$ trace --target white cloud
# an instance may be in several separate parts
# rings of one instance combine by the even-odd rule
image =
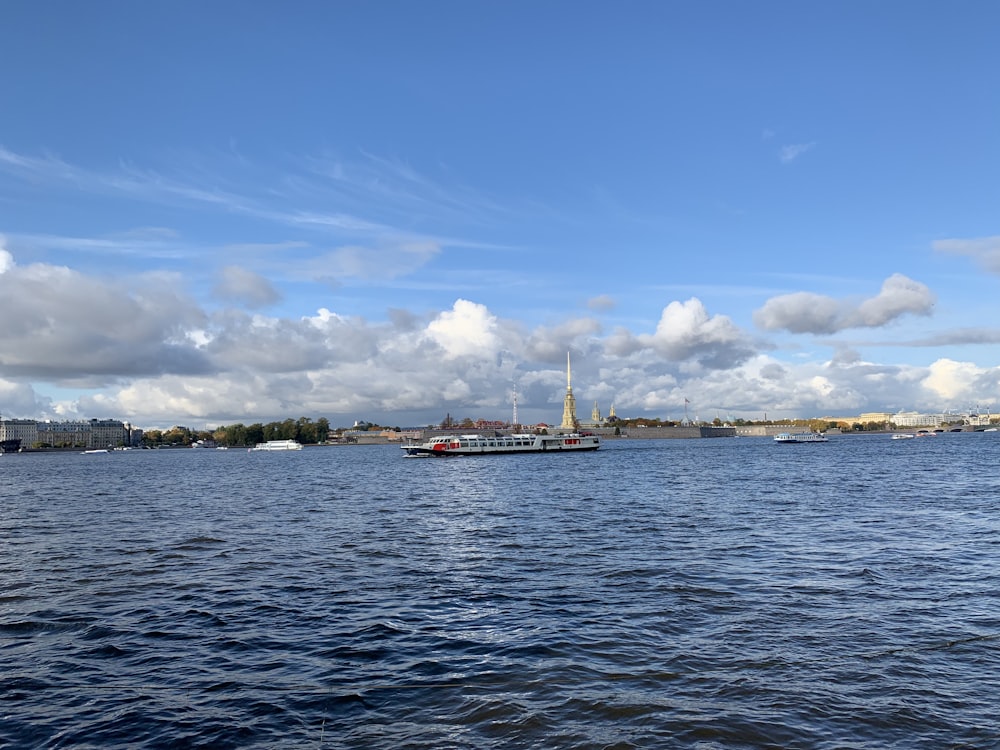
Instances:
[[[922,385],[930,391],[944,403],[951,403],[965,401],[976,401],[974,397],[977,391],[978,381],[985,375],[987,371],[971,363],[965,362],[957,362],[946,358],[937,360],[927,368],[927,375],[923,380]],[[995,369],[993,378],[997,378]]]
[[[880,291],[876,296],[857,302],[838,300],[825,296],[806,292],[793,293],[772,298],[753,314],[754,323],[764,330],[784,330],[795,333],[829,334],[851,328],[867,328],[883,326],[906,314],[930,315],[936,298],[926,285],[895,273],[885,280]]]
[[[666,358],[677,361],[692,360],[711,368],[732,367],[744,361],[754,354],[757,348],[747,335],[734,324],[727,316],[721,315],[710,316],[701,301],[696,298],[691,298],[685,302],[671,301],[663,311],[655,333],[636,337],[641,344],[654,350]]]
[[[47,418],[54,415],[51,399],[40,396],[30,384],[0,378],[0,416],[6,419],[19,418]]]
[[[935,303],[935,296],[926,285],[897,273],[886,279],[878,295],[863,301],[845,318],[844,327],[880,327],[906,314],[926,316],[931,314]]]
[[[312,277],[317,279],[339,281],[345,278],[352,278],[364,280],[389,280],[408,275],[430,262],[441,253],[441,246],[435,242],[414,240],[382,245],[377,247],[351,246],[341,247],[309,263]]]
[[[437,421],[445,416],[503,418],[510,414],[510,389],[517,383],[520,415],[527,421],[558,421],[565,389],[565,351],[573,350],[573,387],[584,413],[596,398],[605,412],[612,402],[620,415],[682,416],[685,397],[692,401],[691,415],[783,416],[849,414],[877,408],[941,410],[943,403],[1000,403],[999,371],[944,359],[927,368],[879,365],[864,361],[858,351],[840,351],[828,362],[784,363],[761,351],[763,347],[724,315],[711,315],[697,298],[667,303],[653,331],[636,335],[623,328],[605,334],[597,320],[580,316],[526,331],[520,321],[502,318],[482,304],[464,298],[425,318],[397,310],[377,324],[324,308],[298,319],[228,309],[208,314],[180,291],[181,279],[172,274],[106,280],[47,263],[19,266],[4,249],[0,294],[14,311],[0,328],[0,395],[5,409],[26,416],[115,416],[143,426],[202,425],[320,415],[348,423],[358,418],[385,419],[402,426]],[[902,277],[891,277],[880,294],[849,309],[838,307],[834,323],[854,317],[870,326],[925,305],[924,288]],[[74,401],[54,401],[26,382],[57,384],[91,391]],[[812,325],[830,327],[828,317]]]
[[[0,247],[0,275],[14,268],[14,256],[6,250]],[[3,243],[3,237],[0,235],[0,243]]]
[[[779,150],[779,160],[783,163],[787,164],[795,160],[805,153],[815,148],[816,144],[815,142],[785,145]]]
[[[213,290],[215,296],[223,300],[240,303],[250,308],[258,308],[279,302],[281,296],[269,281],[258,274],[238,266],[227,266],[218,273],[218,280]]]
[[[600,295],[587,300],[587,308],[597,311],[609,311],[615,308],[617,303],[610,295]]]
[[[460,299],[454,303],[452,310],[440,313],[426,328],[425,336],[443,349],[446,357],[453,358],[487,355],[500,349],[500,338],[497,334],[497,320],[484,305]]]
[[[933,242],[933,247],[936,251],[967,256],[973,259],[979,266],[992,273],[1000,274],[1000,236],[964,239],[946,239]]]
[[[185,331],[204,322],[204,316],[195,304],[172,286],[163,282],[134,280],[133,290],[121,283],[86,276],[65,267],[42,264],[20,266],[7,259],[5,272],[0,275],[0,296],[9,312],[0,328],[0,375],[38,378],[55,382],[81,379],[106,383],[124,377],[170,372],[200,372],[208,366],[198,350],[185,344]]]

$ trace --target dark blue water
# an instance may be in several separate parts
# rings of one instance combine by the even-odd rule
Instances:
[[[828,444],[781,446],[764,439],[610,441],[594,454],[478,457],[448,460],[405,460],[393,446],[314,448],[292,453],[199,450],[0,456],[0,746],[40,748],[172,747],[247,748],[1000,748],[1000,432],[893,441],[884,435],[834,437]]]

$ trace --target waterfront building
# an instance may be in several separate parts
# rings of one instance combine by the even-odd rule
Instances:
[[[873,423],[884,423],[892,421],[894,416],[893,414],[886,412],[871,412],[869,413],[862,413],[857,419],[858,422],[862,424]]]
[[[87,421],[51,421],[37,422],[37,443],[52,447],[104,448],[115,447],[127,444],[128,436],[124,423],[118,420],[103,420],[94,419]]]
[[[90,447],[90,426],[89,422],[69,421],[45,421],[37,423],[38,437],[38,442],[44,446],[51,447],[74,447],[85,448]]]
[[[901,411],[891,416],[890,421],[897,426],[902,427],[918,427],[922,426],[937,427],[941,426],[945,421],[944,415],[940,414],[924,414],[913,411],[907,412]]]
[[[31,448],[38,440],[37,424],[34,420],[18,419],[5,419],[0,418],[0,442],[19,441],[20,448]]]
[[[102,448],[123,446],[128,444],[128,435],[124,423],[118,420],[106,419],[102,420],[92,419],[90,423],[90,448]]]

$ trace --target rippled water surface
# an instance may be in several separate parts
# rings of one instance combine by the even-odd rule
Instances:
[[[765,439],[611,440],[595,454],[412,460],[388,446],[313,448],[291,453],[195,450],[0,456],[0,746],[42,748],[135,747],[282,748],[1000,748],[1000,432],[898,441],[883,435],[834,437],[825,445],[783,445]]]

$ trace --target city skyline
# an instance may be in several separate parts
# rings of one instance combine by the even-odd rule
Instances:
[[[118,418],[146,428],[201,427],[304,416],[408,425],[435,423],[447,412],[480,419],[511,415],[514,389],[522,423],[558,423],[566,390],[566,352],[572,355],[573,393],[585,414],[594,402],[633,418],[680,419],[685,410],[748,419],[806,418],[839,413],[987,410],[1000,402],[1000,230],[997,226],[1000,98],[991,82],[1000,54],[992,38],[1000,8],[981,0],[950,9],[926,2],[809,6],[789,2],[677,4],[524,3],[334,4],[306,1],[286,10],[266,4],[35,4],[14,0],[1,9],[12,64],[0,79],[5,111],[0,130],[0,414],[45,419]]]

